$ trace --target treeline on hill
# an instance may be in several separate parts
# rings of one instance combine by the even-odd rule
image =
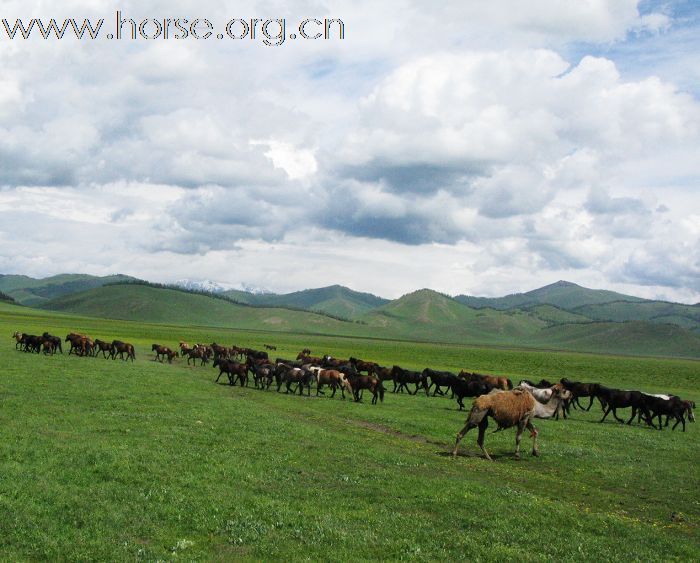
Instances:
[[[9,295],[6,294],[2,292],[0,292],[0,301],[3,301],[11,303],[16,303],[14,299]]]
[[[267,309],[272,307],[268,305],[253,304],[242,302],[228,296],[218,293],[210,291],[186,288],[173,284],[164,284],[151,282],[143,280],[133,279],[135,280],[112,282],[108,283],[103,286],[123,286],[136,285],[149,287],[157,289],[164,289],[181,292],[181,293],[205,296],[245,307],[260,309]],[[364,321],[358,320],[354,320],[321,311],[305,309],[301,307],[295,307],[284,305],[274,305],[274,308],[307,313],[309,312],[344,322],[360,324],[368,324]]]

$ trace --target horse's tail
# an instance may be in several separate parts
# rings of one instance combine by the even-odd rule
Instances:
[[[513,388],[513,384],[511,380],[512,379],[506,378],[507,386],[508,390],[512,390]]]
[[[385,389],[381,380],[379,380],[378,383],[378,390],[381,403],[382,401],[383,403],[384,397]]]

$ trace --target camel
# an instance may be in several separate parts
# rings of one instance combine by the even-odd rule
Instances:
[[[460,441],[469,430],[475,427],[479,428],[477,443],[488,460],[492,460],[484,446],[484,438],[488,423],[489,415],[497,422],[499,429],[517,426],[516,435],[516,448],[515,455],[516,459],[520,459],[520,446],[521,436],[525,428],[529,430],[533,439],[533,446],[532,455],[538,456],[537,439],[538,432],[531,422],[531,418],[551,418],[561,407],[563,402],[571,397],[571,393],[565,389],[554,388],[550,400],[543,404],[538,401],[526,390],[503,391],[494,389],[491,393],[476,398],[463,429],[457,435],[453,454],[456,458]]]

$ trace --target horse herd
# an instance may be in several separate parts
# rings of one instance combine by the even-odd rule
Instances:
[[[135,349],[132,344],[116,340],[109,342],[98,339],[92,339],[84,334],[74,333],[69,333],[63,342],[70,343],[69,355],[73,354],[84,357],[96,357],[101,353],[104,358],[116,359],[117,355],[123,360],[135,361]],[[15,332],[12,337],[16,342],[16,348],[25,352],[38,354],[42,352],[46,355],[53,355],[58,352],[63,353],[61,338],[45,332],[40,336],[19,332]]]
[[[617,414],[618,409],[632,409],[627,425],[636,419],[654,428],[662,429],[662,417],[666,416],[665,427],[674,419],[673,430],[680,424],[685,432],[686,418],[693,423],[695,403],[674,395],[652,394],[640,391],[608,388],[598,383],[585,383],[563,378],[556,384],[543,379],[536,383],[523,379],[515,389],[510,379],[464,371],[457,373],[426,368],[421,371],[412,371],[393,364],[391,368],[353,357],[341,359],[328,355],[312,356],[308,347],[301,351],[294,360],[283,358],[270,359],[266,351],[234,346],[228,347],[214,343],[191,345],[181,340],[176,349],[159,344],[152,344],[153,361],[169,362],[178,357],[187,358],[187,364],[205,366],[211,361],[213,368],[220,369],[215,382],[225,375],[230,385],[248,386],[251,377],[255,388],[269,390],[274,383],[277,391],[309,396],[315,385],[316,396],[325,395],[324,387],[330,389],[333,398],[339,389],[344,400],[347,391],[356,403],[361,400],[364,390],[372,394],[372,404],[383,402],[387,384],[393,384],[392,393],[415,395],[422,389],[427,396],[450,396],[457,401],[460,411],[465,407],[463,398],[475,397],[465,428],[458,434],[454,454],[462,437],[471,428],[479,427],[478,443],[486,457],[490,459],[483,445],[485,431],[489,417],[498,422],[498,429],[516,426],[516,455],[519,455],[520,436],[527,427],[534,437],[533,454],[537,453],[536,438],[537,432],[531,422],[531,418],[568,417],[571,408],[589,411],[596,399],[603,409],[602,424],[610,413],[619,422],[624,422]],[[64,341],[70,343],[69,354],[85,357],[101,356],[112,359],[135,360],[134,345],[117,340],[109,342],[90,338],[83,334],[69,333]],[[62,351],[61,339],[46,332],[39,336],[15,332],[16,349],[50,355]],[[590,400],[585,408],[579,400],[585,398]],[[265,345],[266,350],[275,350],[275,346]]]

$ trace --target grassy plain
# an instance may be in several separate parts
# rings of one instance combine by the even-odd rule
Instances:
[[[214,384],[212,367],[188,367],[180,360],[169,366],[151,362],[150,343],[176,344],[180,339],[261,347],[263,343],[276,344],[280,356],[293,356],[303,347],[344,357],[351,355],[412,368],[465,369],[518,377],[568,377],[622,387],[674,393],[699,401],[700,362],[688,360],[625,357],[221,329],[93,319],[0,305],[0,366],[0,558],[7,560],[48,559],[281,559],[346,560],[350,559],[613,560],[696,560],[700,547],[700,474],[698,467],[699,427],[690,423],[686,433],[598,422],[599,406],[564,421],[539,421],[542,457],[513,460],[514,431],[487,435],[487,447],[497,461],[490,463],[478,456],[474,432],[464,438],[461,456],[454,460],[447,455],[465,416],[450,399],[388,395],[380,406],[325,398],[308,398]],[[75,329],[104,339],[119,338],[136,344],[137,363],[62,356],[44,357],[16,352],[9,335],[15,330],[62,334]]]

